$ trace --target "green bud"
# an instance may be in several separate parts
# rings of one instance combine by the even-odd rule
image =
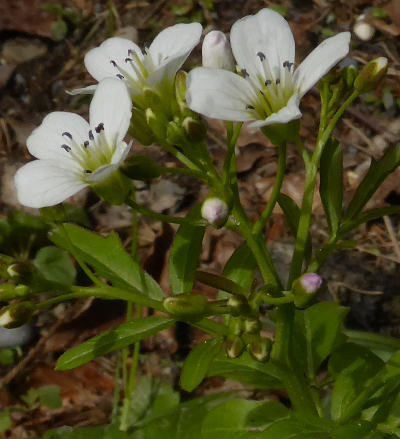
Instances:
[[[242,334],[243,330],[243,324],[242,319],[232,317],[229,322],[229,333],[233,335],[238,336]]]
[[[378,57],[365,65],[358,75],[354,82],[354,88],[361,93],[367,92],[372,90],[376,88],[386,74],[388,67],[388,62],[387,58],[383,57]]]
[[[354,65],[349,65],[343,69],[342,74],[346,85],[349,89],[353,87],[354,83],[355,80],[358,74],[358,68]]]
[[[318,274],[314,273],[306,273],[294,281],[292,289],[294,296],[294,303],[297,308],[303,308],[307,306],[315,299],[316,295],[322,284],[322,278]]]
[[[129,157],[120,168],[120,171],[129,178],[135,180],[141,180],[146,181],[154,179],[159,177],[162,173],[162,168],[154,160],[149,157],[145,155],[134,155]]]
[[[260,362],[264,362],[268,361],[270,355],[272,344],[271,340],[267,338],[256,337],[247,347],[247,349],[250,354],[255,360]]]
[[[7,268],[7,272],[11,279],[20,281],[21,282],[29,282],[30,279],[33,272],[33,267],[31,262],[29,261],[25,261],[21,262],[17,262],[11,265]]]
[[[90,186],[93,191],[107,202],[113,205],[119,205],[123,204],[126,200],[129,193],[131,189],[131,184],[130,180],[117,169],[106,179],[102,181],[95,183]]]
[[[240,337],[234,337],[233,340],[229,340],[227,343],[226,348],[226,353],[228,357],[229,358],[233,359],[239,357],[242,353],[245,347],[245,345],[243,341]]]
[[[29,322],[32,316],[34,309],[34,305],[30,302],[20,302],[20,303],[7,306],[0,311],[0,326],[9,329],[15,328],[23,325]]]
[[[250,312],[250,308],[248,302],[245,297],[241,296],[232,296],[227,300],[227,305],[230,309],[230,314],[234,316],[240,316],[248,314]]]
[[[168,123],[167,128],[167,140],[170,145],[176,145],[180,146],[184,144],[186,142],[185,133],[183,127],[174,121],[172,121]]]
[[[9,266],[15,263],[15,258],[11,257],[11,256],[0,254],[0,278],[5,279],[10,279],[11,277],[8,271]]]
[[[24,285],[16,285],[7,283],[4,283],[0,284],[0,301],[9,301],[17,298],[21,298],[29,294],[30,290],[28,286]]]
[[[192,142],[199,142],[205,139],[207,131],[205,126],[202,122],[191,117],[186,117],[182,124],[188,139]]]
[[[260,323],[259,319],[253,318],[247,318],[244,322],[243,324],[244,332],[248,334],[258,334],[260,331],[262,327],[261,322]]]
[[[200,295],[188,295],[184,294],[164,299],[163,304],[166,311],[173,316],[184,319],[195,320],[200,320],[206,315],[207,311],[207,300],[204,296]]]

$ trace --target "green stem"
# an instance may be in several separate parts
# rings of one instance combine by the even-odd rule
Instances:
[[[294,295],[293,294],[289,294],[283,297],[271,297],[266,294],[262,294],[261,297],[264,304],[275,305],[281,305],[285,304],[292,303],[294,299]]]
[[[190,169],[195,171],[198,172],[202,173],[203,170],[200,165],[195,163],[191,160],[187,158],[184,154],[179,151],[174,147],[170,145],[166,142],[164,142],[161,146],[168,152],[172,154],[175,157],[182,163]]]
[[[232,158],[235,153],[235,149],[238,137],[239,137],[240,133],[243,123],[237,123],[234,128],[232,122],[227,122],[226,127],[227,125],[227,140],[228,138],[227,153],[225,159],[223,173],[223,180],[224,184],[231,180],[231,164]]]
[[[152,219],[164,222],[178,224],[187,224],[201,226],[206,226],[208,223],[204,220],[189,220],[185,218],[171,216],[158,213],[141,206],[131,199],[128,199],[124,202],[138,212]]]
[[[277,201],[282,185],[285,173],[286,165],[286,143],[284,143],[278,147],[279,151],[278,168],[276,177],[270,199],[269,199],[267,204],[264,210],[257,221],[253,227],[253,233],[257,234],[261,232],[264,228],[268,221],[272,213]]]
[[[172,168],[162,168],[161,173],[164,174],[172,174],[185,175],[199,179],[204,180],[205,180],[204,174],[201,172],[186,168],[176,167]]]

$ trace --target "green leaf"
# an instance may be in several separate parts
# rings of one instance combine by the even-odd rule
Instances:
[[[52,36],[55,41],[62,41],[66,36],[68,32],[68,27],[65,21],[61,19],[58,20],[51,23],[51,30]]]
[[[295,357],[299,359],[303,359],[305,371],[310,378],[313,378],[322,363],[345,339],[341,332],[341,325],[343,320],[348,312],[348,308],[343,307],[335,302],[320,302],[303,311],[296,311],[296,317],[294,335],[294,348],[296,351]]]
[[[208,376],[221,376],[235,380],[258,389],[282,388],[282,384],[280,378],[279,369],[270,362],[266,363],[262,363],[255,360],[246,352],[238,358],[234,359],[228,359],[225,354],[219,355],[211,364],[208,372]]]
[[[4,433],[12,426],[12,422],[9,415],[9,410],[7,409],[0,412],[0,434]]]
[[[207,340],[199,344],[193,349],[185,360],[181,374],[180,381],[181,387],[186,391],[191,392],[200,384],[206,375],[211,362],[218,353],[221,345],[221,340],[217,338],[211,340]]]
[[[74,284],[76,276],[76,269],[69,255],[63,250],[53,246],[48,246],[40,249],[36,255],[34,262],[34,265],[43,279],[48,282],[66,287],[71,286]]]
[[[50,409],[57,409],[61,407],[62,403],[59,386],[55,385],[51,385],[47,386],[43,386],[38,388],[31,388],[26,394],[21,397],[24,402],[31,408],[35,403],[39,401],[41,406],[46,407]]]
[[[193,275],[197,267],[202,247],[202,242],[205,231],[205,226],[195,226],[188,224],[182,224],[179,228],[171,248],[169,263],[169,275],[171,290],[174,295],[190,293],[193,287]],[[196,206],[189,211],[186,219],[199,219],[201,206]]]
[[[86,363],[100,356],[127,346],[165,329],[171,326],[176,322],[172,319],[160,316],[150,316],[152,317],[134,319],[134,321],[122,324],[116,328],[105,332],[71,349],[63,354],[59,359],[56,366],[56,370],[65,370],[73,368]]]
[[[389,149],[382,158],[378,161],[373,160],[367,173],[358,187],[344,215],[344,220],[352,220],[356,219],[358,215],[379,187],[388,176],[391,173],[400,165],[400,145],[398,145]]]
[[[120,431],[114,426],[107,425],[109,426],[85,427],[78,428],[66,427],[61,427],[56,429],[50,430],[46,432],[42,439],[132,439],[132,436],[130,434]]]
[[[256,401],[241,399],[234,399],[219,406],[210,412],[206,417],[202,426],[202,437],[206,439],[237,439],[247,437],[247,433],[263,430],[273,422],[289,416],[289,410],[279,403],[272,401]]]
[[[156,300],[161,300],[165,297],[163,292],[155,280],[148,274],[142,270],[139,266],[124,249],[118,236],[114,232],[105,238],[75,225],[69,224],[57,227],[51,231],[50,238],[54,243],[72,253],[75,253],[95,269],[98,274],[112,282],[114,286],[122,288],[127,288],[131,287],[149,297]]]
[[[223,271],[223,276],[242,286],[244,290],[250,291],[254,278],[254,271],[256,266],[256,262],[252,252],[246,244],[244,244],[235,250],[226,264]],[[220,290],[218,294],[218,298],[223,299],[231,296],[230,294],[222,290]]]
[[[338,229],[341,216],[343,197],[343,154],[339,142],[332,138],[331,138],[326,145],[321,156],[320,169],[320,193],[321,199],[327,220],[331,235],[335,235]]]
[[[332,393],[331,404],[331,415],[332,419],[337,420],[346,413],[349,407],[360,393],[369,387],[369,383],[384,366],[384,362],[368,350],[359,346],[347,342],[343,347],[334,353],[330,359],[328,367],[330,372],[336,379]]]
[[[300,217],[300,210],[296,203],[288,196],[282,193],[280,193],[277,200],[282,210],[290,230],[293,236],[296,236]],[[312,249],[310,237],[308,236],[307,242],[305,248],[305,257],[307,264],[310,262]]]
[[[350,231],[365,223],[378,219],[384,216],[396,215],[400,213],[400,206],[391,206],[387,207],[370,209],[360,214],[353,220],[349,220],[345,221],[340,225],[339,232],[340,235],[344,235]]]
[[[321,418],[309,419],[303,419],[292,417],[292,418],[280,420],[271,424],[266,430],[255,437],[255,439],[328,439],[331,437],[329,433],[332,428],[332,424],[329,420]]]

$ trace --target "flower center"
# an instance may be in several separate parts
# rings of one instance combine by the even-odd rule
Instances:
[[[249,82],[254,92],[254,94],[249,104],[246,105],[246,109],[255,120],[262,120],[277,112],[285,106],[294,92],[293,73],[294,63],[287,61],[283,62],[282,67],[271,68],[267,58],[263,52],[258,52],[256,55],[260,60],[262,68],[262,74],[258,74],[257,76],[251,75],[244,69],[240,70],[241,75]]]
[[[69,132],[63,132],[62,135],[65,139],[65,143],[61,145],[61,148],[71,155],[74,161],[78,163],[83,171],[82,177],[85,182],[87,176],[91,174],[102,166],[110,164],[115,150],[115,145],[110,145],[107,140],[104,134],[104,123],[100,123],[94,128],[95,134],[90,129],[88,133],[88,140],[86,140],[82,143],[78,143]]]

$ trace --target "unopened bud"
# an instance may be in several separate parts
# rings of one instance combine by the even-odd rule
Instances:
[[[173,316],[185,319],[194,320],[198,320],[202,319],[205,315],[207,311],[207,300],[204,296],[200,295],[188,295],[185,294],[167,298],[163,301],[163,305],[167,312]]]
[[[258,334],[261,329],[261,323],[258,319],[254,318],[249,318],[245,320],[243,325],[244,331],[245,333],[252,334]]]
[[[131,179],[136,180],[141,180],[146,181],[154,179],[159,177],[162,173],[162,169],[154,160],[149,157],[145,155],[133,155],[126,160],[120,168],[121,172],[125,175]]]
[[[248,302],[245,297],[241,296],[233,296],[228,299],[227,304],[229,308],[230,312],[231,315],[236,316],[240,316],[248,314],[250,312],[250,308]]]
[[[348,65],[344,70],[343,68],[343,75],[345,82],[345,83],[348,88],[352,88],[355,80],[358,74],[358,70],[357,66],[350,64],[352,65]]]
[[[28,261],[24,262],[18,262],[11,265],[7,268],[7,272],[10,277],[14,280],[17,279],[20,281],[29,280],[30,276],[32,273],[32,264]]]
[[[270,339],[266,338],[262,338],[256,337],[247,347],[247,349],[250,354],[255,360],[260,362],[264,362],[268,361],[270,354],[272,343]]]
[[[245,347],[245,345],[243,341],[240,337],[234,337],[233,340],[229,340],[227,343],[226,350],[227,357],[233,359],[239,357],[242,353]]]
[[[28,286],[24,285],[16,285],[8,283],[4,283],[0,284],[0,301],[9,301],[14,299],[21,298],[30,294],[30,289]]]
[[[206,199],[203,204],[201,210],[201,216],[211,224],[217,227],[223,226],[226,222],[228,218],[229,214],[229,210],[228,206],[224,201],[217,197],[211,197]]]
[[[315,297],[322,284],[323,280],[318,274],[314,273],[306,273],[296,280],[293,285],[294,303],[296,307],[301,308],[306,307]]]
[[[181,145],[185,143],[185,133],[183,127],[179,124],[176,122],[172,121],[168,123],[166,133],[167,142],[171,145]]]
[[[187,117],[183,120],[182,124],[185,131],[188,139],[193,142],[199,142],[205,139],[206,135],[206,129],[204,123],[191,117]]]
[[[28,322],[31,318],[34,310],[33,304],[29,302],[20,302],[20,303],[8,306],[4,308],[0,312],[0,326],[9,329],[15,328],[23,325]]]
[[[379,57],[367,63],[360,72],[354,82],[354,88],[361,93],[367,92],[373,90],[380,82],[387,73],[388,66],[388,62],[387,58],[383,57]]]
[[[375,28],[371,24],[366,21],[366,17],[364,13],[357,18],[355,23],[353,27],[353,31],[356,36],[361,40],[364,41],[368,41],[372,39],[375,33]]]
[[[233,71],[235,67],[235,65],[230,44],[225,34],[219,31],[211,31],[205,36],[202,47],[202,63],[204,67],[207,67],[219,69],[223,69]]]

